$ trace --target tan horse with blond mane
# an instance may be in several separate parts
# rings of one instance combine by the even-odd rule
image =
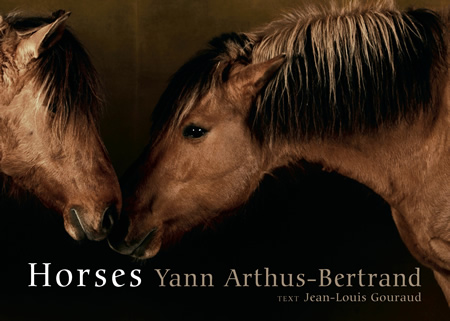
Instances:
[[[121,207],[121,194],[117,178],[98,131],[97,121],[102,103],[102,97],[97,74],[82,46],[64,24],[70,14],[61,10],[48,17],[27,17],[14,13],[0,19],[0,177],[9,192],[17,187],[35,195],[47,206],[63,215],[66,230],[75,240],[86,238],[96,240],[105,239]]]
[[[343,8],[332,6],[328,9],[309,7],[294,11],[254,32],[224,35],[211,41],[210,47],[185,64],[174,76],[155,109],[150,143],[140,158],[124,178],[124,211],[115,231],[109,240],[113,248],[122,253],[139,258],[153,257],[164,244],[193,228],[241,206],[250,198],[265,174],[273,172],[276,168],[295,165],[301,160],[321,164],[324,170],[335,171],[364,184],[383,197],[391,206],[394,219],[402,238],[411,252],[418,260],[432,269],[450,303],[450,88],[448,68],[449,16],[424,9],[401,11],[391,2],[379,2],[371,5],[351,4]]]

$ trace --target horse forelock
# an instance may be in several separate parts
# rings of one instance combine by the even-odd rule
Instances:
[[[102,88],[98,75],[86,51],[70,30],[66,28],[60,40],[53,46],[41,54],[39,58],[31,62],[30,70],[27,74],[27,81],[33,83],[37,95],[44,106],[48,109],[54,131],[63,134],[70,124],[75,133],[81,135],[92,126],[96,126],[104,103]],[[4,31],[7,27],[13,29],[20,35],[24,34],[43,25],[54,21],[56,17],[24,17],[18,11],[8,15],[0,25],[0,30],[4,35]]]
[[[175,130],[195,108],[200,98],[204,96],[208,91],[216,87],[220,87],[226,79],[229,68],[232,64],[240,61],[247,63],[251,48],[249,39],[244,34],[231,33],[224,34],[211,40],[207,49],[201,51],[181,67],[172,77],[166,89],[160,98],[152,114],[152,120],[151,135],[156,141],[163,136],[169,136],[166,132]]]
[[[251,112],[249,123],[255,135],[262,139],[295,138],[342,135],[379,129],[383,126],[394,125],[400,120],[414,121],[419,114],[426,113],[433,115],[437,113],[438,104],[433,104],[433,80],[446,72],[446,45],[443,35],[443,25],[438,15],[428,9],[403,11],[397,9],[391,1],[380,1],[370,5],[352,2],[347,6],[339,7],[334,4],[327,8],[312,6],[292,11],[279,20],[275,21],[260,29],[246,35],[253,41],[252,62],[261,62],[283,53],[287,55],[287,62],[262,93]]]

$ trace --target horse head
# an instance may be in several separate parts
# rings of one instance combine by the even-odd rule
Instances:
[[[48,18],[24,18],[16,13],[0,19],[0,59],[1,63],[0,94],[0,173],[12,184],[37,196],[46,206],[55,210],[63,216],[66,230],[76,240],[85,238],[99,240],[106,237],[121,207],[121,194],[117,178],[98,130],[97,119],[102,101],[96,72],[82,46],[64,24],[71,13],[60,10]]]
[[[265,163],[263,150],[251,135],[247,122],[248,114],[257,95],[285,60],[283,55],[257,65],[236,63],[225,66],[218,66],[216,70],[220,75],[217,84],[212,86],[208,92],[186,101],[187,105],[192,104],[182,117],[172,120],[171,125],[163,130],[154,130],[155,138],[125,176],[123,183],[124,209],[116,231],[109,238],[110,245],[119,252],[141,258],[152,257],[158,252],[161,246],[169,243],[197,225],[210,221],[223,213],[232,211],[245,203],[256,188],[264,173]]]

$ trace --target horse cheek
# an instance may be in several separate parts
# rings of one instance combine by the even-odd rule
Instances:
[[[214,182],[214,184],[217,188],[216,193],[213,197],[213,204],[218,202],[222,203],[218,210],[222,212],[227,212],[243,206],[251,196],[259,182],[261,174],[260,164],[257,160],[256,151],[250,146],[243,144],[240,145],[244,147],[241,150],[234,148],[235,153],[228,152],[228,155],[231,155],[228,165],[230,169],[228,173],[222,179],[220,183]]]

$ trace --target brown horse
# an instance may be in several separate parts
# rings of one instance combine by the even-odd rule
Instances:
[[[390,204],[395,222],[404,241],[413,255],[421,262],[431,267],[450,303],[450,87],[448,71],[448,14],[441,15],[425,9],[401,11],[392,3],[380,2],[370,6],[353,3],[345,8],[331,7],[326,9],[311,7],[290,13],[252,33],[225,35],[212,41],[209,49],[201,52],[176,73],[154,110],[151,142],[124,180],[124,213],[109,242],[116,251],[139,258],[148,258],[155,255],[163,245],[197,225],[204,224],[246,203],[264,176],[277,168],[292,165],[302,160],[323,165],[324,170],[334,171],[363,183],[380,195]]]
[[[8,192],[18,187],[35,195],[47,206],[62,214],[67,232],[76,240],[84,238],[99,240],[106,237],[121,206],[121,195],[118,181],[98,132],[97,120],[102,102],[98,76],[81,44],[64,25],[70,14],[60,10],[51,17],[24,17],[16,12],[0,19],[0,174]]]

